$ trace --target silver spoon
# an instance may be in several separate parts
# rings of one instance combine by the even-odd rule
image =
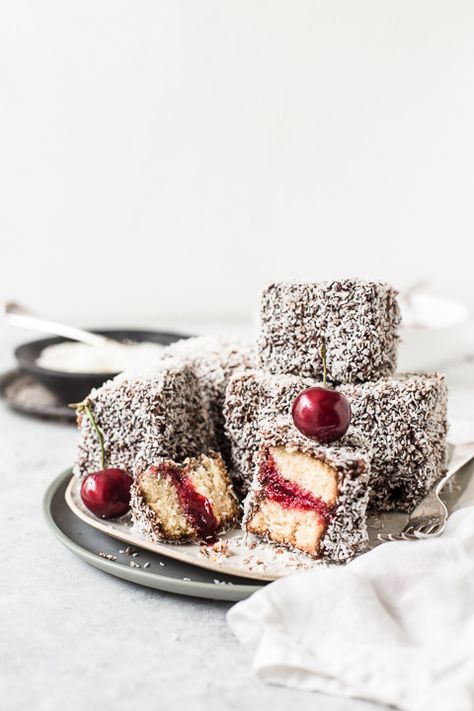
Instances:
[[[89,332],[75,327],[39,318],[33,315],[16,303],[4,303],[4,313],[7,321],[13,325],[24,328],[42,331],[93,346],[101,346],[110,341],[107,337]]]

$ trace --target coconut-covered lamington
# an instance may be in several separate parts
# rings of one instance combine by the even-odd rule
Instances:
[[[366,512],[369,492],[370,452],[366,441],[357,434],[347,435],[339,441],[328,445],[319,444],[301,435],[288,420],[279,420],[262,423],[256,471],[252,485],[244,504],[244,528],[248,533],[255,534],[267,541],[298,550],[314,558],[321,558],[333,562],[345,562],[366,548],[368,538],[366,520]]]
[[[239,507],[222,456],[213,452],[194,458],[187,458],[182,465],[168,459],[161,461],[137,474],[131,489],[131,509],[133,522],[136,529],[151,540],[176,542],[193,541],[215,542],[217,534],[229,527],[237,517]]]
[[[352,410],[352,425],[367,438],[372,449],[370,507],[381,511],[399,510],[409,511],[423,498],[444,471],[446,455],[447,414],[447,392],[443,376],[436,374],[403,374],[371,382],[337,387],[348,397]],[[227,389],[225,406],[226,428],[231,442],[234,465],[247,487],[253,475],[260,442],[259,426],[262,421],[290,413],[293,401],[302,390],[316,382],[294,376],[274,375],[257,370],[232,378]]]
[[[353,425],[370,439],[373,450],[370,506],[379,511],[401,510],[410,512],[430,490],[445,470],[447,454],[447,389],[444,376],[435,374],[402,374],[375,382],[355,385],[345,385],[340,387],[351,403]]]
[[[396,368],[400,314],[395,289],[382,282],[364,281],[357,279],[346,279],[341,281],[330,281],[318,283],[273,283],[263,291],[261,306],[261,330],[258,346],[259,366],[270,372],[306,376],[316,379],[322,377],[323,370],[320,352],[321,345],[325,343],[327,354],[327,378],[334,383],[359,382],[376,379],[393,374]]]
[[[171,358],[175,361],[187,364],[193,367],[202,387],[203,395],[206,400],[210,418],[215,431],[215,439],[214,446],[225,455],[228,455],[229,444],[224,432],[224,426],[223,407],[227,383],[232,375],[246,370],[255,366],[256,358],[255,349],[253,345],[220,337],[206,336],[201,336],[181,340],[167,347],[164,352],[164,358]]]
[[[209,416],[207,402],[203,397],[201,383],[192,366],[175,362],[170,359],[151,370],[141,373],[125,372],[91,392],[88,402],[96,424],[103,436],[106,466],[122,468],[134,475],[160,458],[170,458],[180,461],[189,456],[195,456],[208,450],[214,441],[214,430]],[[96,432],[85,415],[78,415],[78,425],[81,433],[75,470],[76,475],[82,476],[102,468],[100,443]]]

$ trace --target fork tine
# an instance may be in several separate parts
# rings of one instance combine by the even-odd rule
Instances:
[[[418,533],[420,533],[424,536],[427,536],[431,530],[437,524],[434,524],[428,523],[418,529]]]
[[[378,533],[377,538],[381,542],[407,540],[418,540],[439,535],[442,533],[445,527],[446,521],[428,521],[417,526],[413,524],[407,524],[400,534],[388,533]]]
[[[438,522],[430,527],[427,532],[428,535],[434,535],[440,533],[444,530],[445,524],[445,522]]]
[[[377,535],[377,539],[382,542],[386,542],[402,540],[400,535],[398,534],[380,533]]]
[[[432,526],[431,525],[430,523],[426,524],[423,524],[418,527],[414,532],[415,536],[416,534],[420,534],[424,535],[428,533],[428,529]]]

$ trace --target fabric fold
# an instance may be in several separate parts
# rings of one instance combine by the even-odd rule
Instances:
[[[345,566],[331,567],[322,566],[278,580],[232,608],[228,614],[229,625],[237,637],[253,654],[253,669],[261,679],[269,683],[369,700],[394,706],[407,711],[472,711],[474,707],[474,506],[452,514],[443,537],[413,542],[389,542],[372,550]]]

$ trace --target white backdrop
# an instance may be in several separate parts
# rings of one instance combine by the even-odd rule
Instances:
[[[49,315],[86,323],[163,323],[182,319],[245,318],[252,309],[261,284],[271,279],[357,275],[387,279],[401,287],[424,278],[438,291],[474,303],[472,283],[474,214],[474,4],[468,0],[283,0],[113,0],[3,1],[0,5],[0,298],[15,298]]]

